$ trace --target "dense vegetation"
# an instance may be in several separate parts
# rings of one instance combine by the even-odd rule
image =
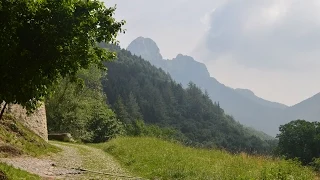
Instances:
[[[117,52],[118,60],[105,64],[108,68],[108,73],[104,78],[102,83],[104,92],[108,95],[108,102],[115,111],[121,121],[125,124],[133,124],[131,123],[142,118],[146,124],[154,124],[163,127],[172,127],[184,135],[184,143],[194,146],[205,147],[213,147],[224,148],[231,151],[236,152],[244,151],[249,152],[269,152],[271,148],[268,143],[253,135],[237,122],[230,116],[225,114],[218,104],[212,102],[207,93],[203,93],[196,85],[191,82],[185,90],[181,85],[176,83],[163,71],[153,66],[148,62],[136,56],[131,55],[131,53],[125,50],[120,50],[120,47],[103,45],[111,50]]]
[[[117,138],[107,143],[96,146],[101,148],[115,157],[126,167],[134,173],[139,176],[151,179],[182,179],[186,180],[191,179],[234,179],[253,180],[262,179],[266,180],[273,179],[290,179],[309,180],[316,179],[315,173],[309,168],[301,166],[298,162],[273,159],[267,157],[251,156],[243,153],[236,155],[229,154],[224,151],[214,150],[209,150],[190,148],[184,147],[178,144],[171,143],[153,138]]]
[[[123,127],[120,121],[116,117],[115,113],[110,109],[106,103],[106,97],[102,91],[101,79],[103,71],[102,71],[95,66],[91,66],[88,70],[80,70],[77,74],[78,81],[72,82],[67,78],[61,79],[59,84],[56,87],[52,96],[47,98],[46,105],[48,128],[48,132],[68,132],[72,134],[74,138],[87,142],[103,142],[123,133]]]
[[[5,0],[0,2],[0,53],[1,57],[0,62],[0,70],[1,74],[0,79],[1,84],[0,93],[0,102],[5,101],[4,109],[7,103],[18,103],[25,107],[30,111],[36,108],[46,95],[50,94],[51,87],[55,85],[57,79],[64,77],[76,75],[77,71],[83,68],[87,68],[91,64],[97,64],[102,66],[102,61],[113,58],[114,54],[96,46],[96,42],[114,42],[117,33],[122,31],[121,27],[124,23],[123,21],[119,22],[112,17],[116,8],[106,8],[102,2],[94,0],[76,0],[68,1],[46,0]],[[0,120],[1,118],[4,111],[0,111]]]
[[[320,122],[310,122],[303,120],[296,120],[281,126],[280,127],[280,133],[277,137],[280,139],[278,144],[277,151],[280,155],[286,156],[284,157],[291,159],[297,158],[305,165],[310,163],[320,169],[320,129]]]

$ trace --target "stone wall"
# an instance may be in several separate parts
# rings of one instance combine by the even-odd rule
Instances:
[[[33,113],[34,114],[28,115],[26,114],[26,110],[19,105],[15,104],[9,104],[6,109],[5,113],[9,113],[13,115],[14,117],[28,128],[35,132],[37,134],[45,140],[48,141],[48,136],[47,123],[45,106],[44,104]]]

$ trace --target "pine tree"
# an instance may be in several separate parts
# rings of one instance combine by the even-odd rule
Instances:
[[[124,123],[128,123],[130,121],[128,111],[127,113],[126,106],[124,104],[122,99],[121,96],[118,96],[116,101],[114,105],[114,109],[116,114],[117,114],[117,118],[123,122]]]
[[[140,111],[140,108],[138,102],[137,104],[137,100],[132,92],[129,93],[127,104],[126,102],[127,111],[130,117],[131,121],[137,120],[139,119],[143,119],[143,117]]]

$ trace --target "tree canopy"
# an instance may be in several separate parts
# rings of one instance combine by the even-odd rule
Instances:
[[[287,158],[293,159],[294,158],[298,158],[303,164],[307,164],[312,162],[313,158],[320,158],[320,122],[310,122],[303,120],[296,120],[279,127],[280,132],[277,136],[279,139],[278,148],[278,152],[283,155]]]
[[[81,68],[88,68],[90,64],[97,64],[102,67],[102,61],[114,58],[115,54],[107,51],[97,46],[97,42],[116,42],[115,38],[119,32],[123,32],[122,27],[124,21],[116,21],[113,16],[116,7],[106,8],[102,2],[95,0],[19,0],[5,0],[0,2],[0,74],[0,102],[4,101],[7,103],[18,103],[27,108],[28,111],[35,109],[39,100],[43,100],[46,95],[50,94],[51,88],[59,78],[68,76],[73,77]]]
[[[79,71],[76,75],[79,79],[83,80],[84,84],[79,84],[75,82],[71,82],[68,78],[61,79],[59,84],[55,86],[55,90],[51,97],[46,99],[46,108],[49,133],[66,132],[70,132],[75,139],[87,142],[103,142],[123,133],[123,125],[116,117],[115,113],[110,109],[106,103],[106,97],[102,91],[101,79],[102,75],[102,71],[95,66],[92,66],[88,69]]]

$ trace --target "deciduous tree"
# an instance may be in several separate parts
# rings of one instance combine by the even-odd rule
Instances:
[[[95,0],[1,0],[0,5],[0,89],[0,102],[4,101],[8,103],[18,103],[25,107],[30,111],[36,108],[39,101],[49,94],[51,88],[59,78],[69,76],[74,76],[79,69],[88,68],[90,64],[96,63],[102,68],[102,61],[114,58],[115,54],[97,46],[97,42],[116,42],[115,38],[119,32],[123,32],[121,28],[125,21],[116,21],[113,16],[116,7],[106,8],[102,2]]]
[[[311,162],[313,158],[317,158],[320,157],[320,122],[310,122],[303,120],[296,120],[279,127],[280,133],[276,136],[279,138],[278,149],[279,153],[284,156],[288,158],[296,158],[300,159],[302,163],[307,164]]]

